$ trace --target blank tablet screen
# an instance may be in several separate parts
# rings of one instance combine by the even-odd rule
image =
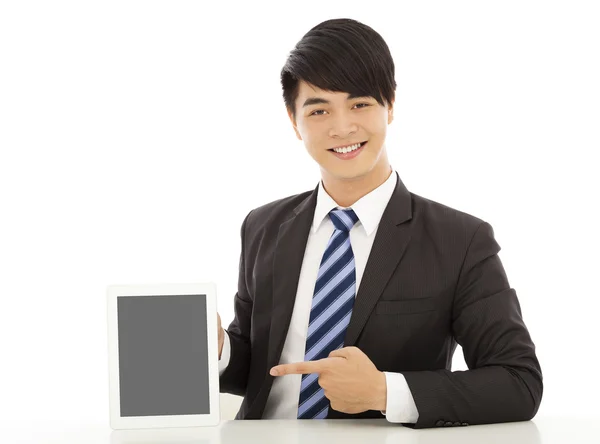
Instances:
[[[120,399],[121,417],[139,416],[210,414],[208,362],[206,295],[163,295],[157,296],[117,296],[119,375]]]

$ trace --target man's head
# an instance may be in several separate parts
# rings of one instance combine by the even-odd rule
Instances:
[[[304,35],[291,52],[281,72],[281,79],[284,101],[298,139],[303,140],[309,153],[321,167],[322,173],[336,179],[351,179],[367,175],[375,169],[389,168],[385,146],[386,127],[392,121],[396,87],[394,65],[388,46],[380,35],[370,27],[351,19],[333,19],[320,23]],[[354,144],[360,142],[367,142],[353,158],[345,160],[333,152],[331,148]]]

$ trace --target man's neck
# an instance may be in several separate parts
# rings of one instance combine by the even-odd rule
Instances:
[[[383,184],[389,177],[392,171],[390,164],[385,164],[384,166],[373,170],[368,174],[364,176],[347,180],[328,177],[323,175],[322,180],[324,189],[340,207],[350,207],[358,200]]]

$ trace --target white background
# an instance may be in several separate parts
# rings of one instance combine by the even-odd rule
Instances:
[[[396,63],[397,94],[395,119],[388,131],[387,149],[392,164],[410,191],[484,219],[492,224],[511,286],[515,288],[544,373],[544,396],[538,416],[600,416],[598,409],[599,270],[598,153],[600,146],[600,15],[597,1],[399,2],[362,2],[222,3],[154,1],[1,2],[0,9],[0,336],[2,351],[0,421],[83,421],[108,424],[106,285],[115,284],[214,281],[218,289],[218,305],[225,327],[233,320],[233,297],[237,288],[241,220],[253,207],[316,187],[320,170],[294,135],[281,98],[279,74],[289,52],[308,29],[328,18],[350,17],[368,24],[385,37]],[[454,369],[466,369],[458,349]]]

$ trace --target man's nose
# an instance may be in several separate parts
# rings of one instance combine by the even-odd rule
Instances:
[[[332,125],[329,131],[329,136],[332,137],[345,138],[357,132],[358,126],[351,116],[346,113],[339,113],[331,119]]]

